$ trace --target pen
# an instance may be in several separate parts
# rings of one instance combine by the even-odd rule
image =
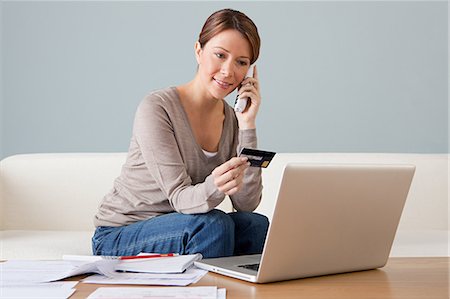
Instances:
[[[169,257],[173,257],[178,255],[179,254],[169,253],[167,254],[163,254],[147,255],[129,256],[122,256],[118,259],[123,260],[141,259],[152,258],[156,258]]]

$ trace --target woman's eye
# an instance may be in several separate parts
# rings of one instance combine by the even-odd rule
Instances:
[[[216,57],[220,58],[224,58],[224,55],[221,53],[215,53]]]
[[[245,61],[239,61],[238,63],[242,66],[246,66],[247,64],[247,62]]]

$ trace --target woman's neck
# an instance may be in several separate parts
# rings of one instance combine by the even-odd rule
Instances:
[[[219,104],[222,104],[222,100],[213,98],[199,81],[196,76],[193,80],[183,85],[177,87],[181,95],[182,101],[186,104],[197,109],[204,110],[210,110],[214,108]]]

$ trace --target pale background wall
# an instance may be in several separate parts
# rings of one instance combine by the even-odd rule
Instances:
[[[261,56],[258,64],[264,102],[257,122],[261,148],[282,152],[380,152],[403,153],[448,153],[448,9],[446,1],[380,2],[157,2],[79,2],[3,1],[1,5],[2,27],[2,96],[0,129],[2,133],[1,157],[19,153],[48,152],[114,152],[127,150],[136,106],[148,91],[186,82],[192,78],[196,69],[193,46],[204,20],[216,9],[231,7],[246,12],[258,25],[263,42]]]

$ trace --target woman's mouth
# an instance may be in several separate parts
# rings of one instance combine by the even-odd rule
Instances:
[[[217,83],[219,87],[223,89],[228,89],[231,85],[232,87],[232,84],[219,80],[215,78],[212,79]]]

